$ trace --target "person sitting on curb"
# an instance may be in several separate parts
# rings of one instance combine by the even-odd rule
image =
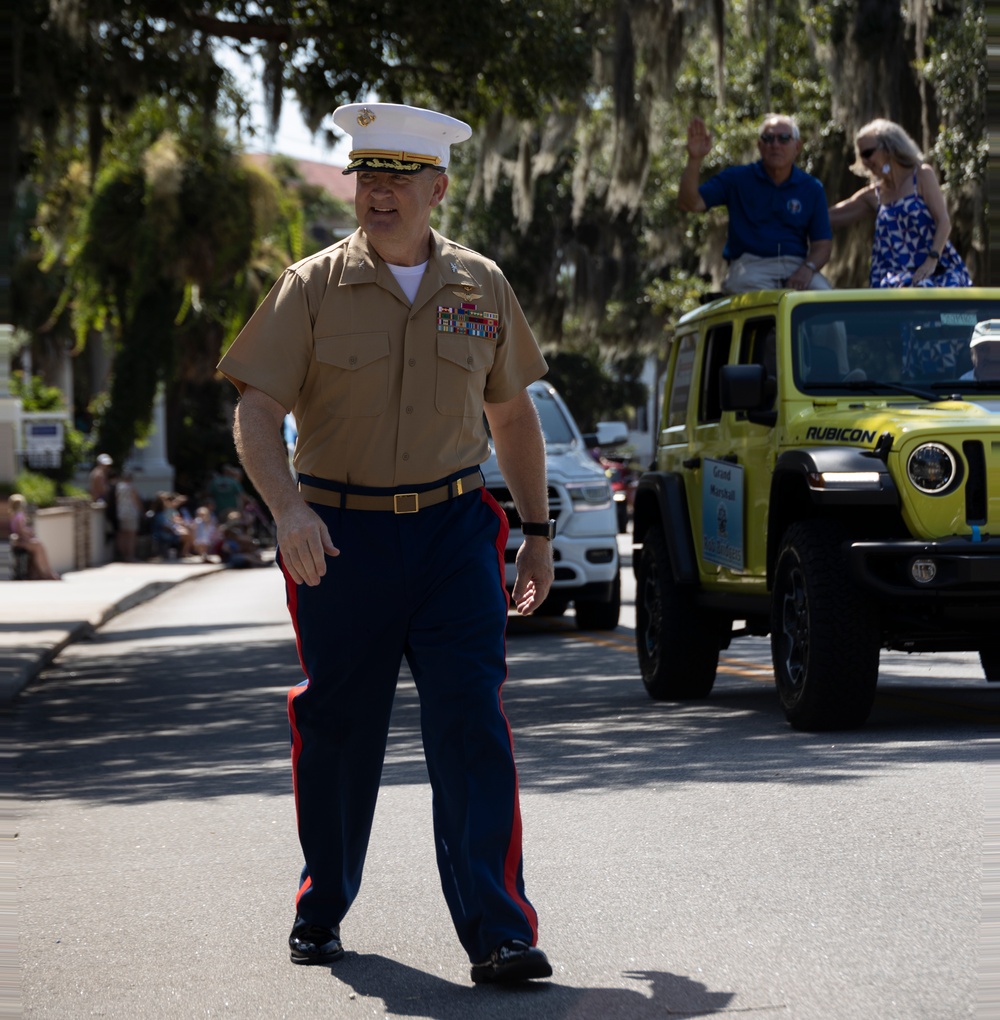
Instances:
[[[16,492],[8,498],[10,537],[12,549],[25,549],[29,556],[29,568],[28,579],[53,580],[61,580],[61,576],[52,569],[45,546],[37,537],[29,521],[27,513],[27,502],[24,496]]]
[[[230,567],[239,569],[265,565],[258,548],[241,513],[232,509],[219,529],[222,535],[220,554],[221,561]]]
[[[178,504],[185,498],[174,493],[159,492],[154,501],[152,527],[152,538],[156,549],[161,550],[162,555],[173,553],[179,557],[184,558],[191,555],[193,550],[193,534],[183,520],[178,511]]]
[[[754,163],[726,168],[698,186],[701,165],[712,149],[712,139],[702,119],[694,117],[687,126],[687,163],[681,177],[677,202],[682,211],[699,213],[722,204],[729,213],[727,242],[723,253],[730,267],[721,287],[727,295],[762,289],[826,290],[832,287],[820,271],[829,259],[832,249],[832,233],[823,183],[794,165],[802,146],[799,129],[791,117],[770,112],[761,123],[757,145],[761,159]]]

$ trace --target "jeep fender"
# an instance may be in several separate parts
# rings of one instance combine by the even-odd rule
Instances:
[[[837,446],[787,450],[778,456],[772,476],[769,503],[767,554],[767,574],[770,587],[779,544],[786,529],[794,520],[822,515],[854,507],[879,507],[899,510],[899,493],[884,461],[868,450]],[[836,473],[845,477],[824,484],[822,475]],[[849,478],[851,474],[869,479],[853,483]]]
[[[641,475],[635,495],[633,522],[633,545],[641,545],[649,528],[659,528],[664,536],[677,583],[693,583],[698,581],[698,570],[683,478],[680,474],[672,472],[647,472]],[[633,557],[633,569],[637,567],[638,557]]]

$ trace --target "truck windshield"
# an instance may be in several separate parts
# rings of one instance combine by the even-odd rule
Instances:
[[[547,445],[572,443],[576,437],[571,426],[562,410],[556,401],[547,390],[531,389],[530,394],[538,412],[542,430]]]
[[[872,301],[802,304],[792,310],[792,355],[795,384],[809,393],[908,393],[923,399],[944,397],[964,392],[1000,392],[1000,372],[982,360],[978,372],[974,368],[968,341],[977,322],[1000,317],[1000,300],[954,300],[925,298],[915,294],[912,298]]]

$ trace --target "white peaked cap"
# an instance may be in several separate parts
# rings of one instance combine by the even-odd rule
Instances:
[[[450,145],[469,139],[473,131],[468,124],[455,118],[430,110],[405,105],[384,103],[357,103],[339,107],[334,111],[333,119],[336,126],[352,136],[353,147],[345,174],[362,169],[394,173],[417,173],[429,166],[445,169],[449,163]]]
[[[981,343],[991,341],[1000,341],[1000,319],[992,319],[979,322],[974,328],[970,341],[970,348],[976,346]]]

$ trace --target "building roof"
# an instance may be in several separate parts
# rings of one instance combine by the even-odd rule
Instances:
[[[292,159],[304,181],[309,184],[323,188],[331,195],[353,207],[355,192],[355,183],[352,175],[343,175],[343,167],[311,160]],[[254,164],[268,169],[273,154],[259,153],[247,153],[246,158]]]

